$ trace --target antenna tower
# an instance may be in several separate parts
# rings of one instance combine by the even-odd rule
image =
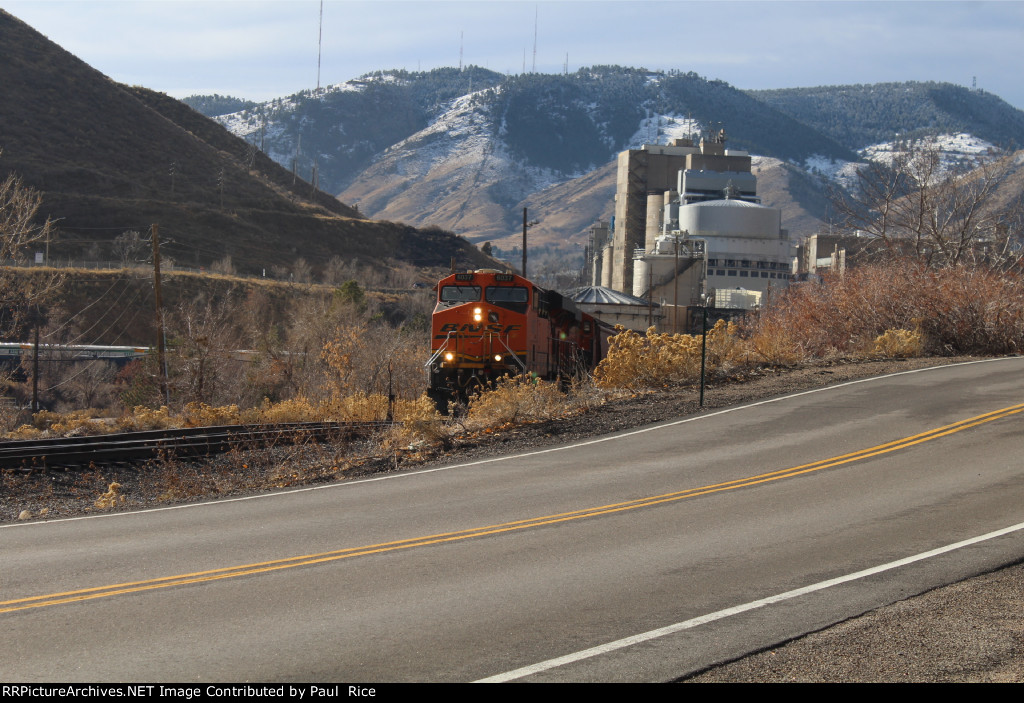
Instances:
[[[318,94],[320,89],[321,71],[322,41],[322,30],[323,8],[323,0],[321,0],[320,5],[319,27],[318,42],[318,55],[317,78],[317,84],[316,86]]]
[[[536,64],[537,42],[538,12],[538,8],[539,7],[535,6],[535,28],[534,35],[533,54],[533,58],[531,72],[536,74]]]

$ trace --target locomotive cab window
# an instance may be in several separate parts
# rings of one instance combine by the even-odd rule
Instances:
[[[441,288],[439,300],[442,304],[450,305],[480,301],[481,297],[481,287],[476,285],[448,285]]]
[[[525,287],[517,286],[488,286],[485,291],[486,297],[486,301],[495,305],[521,313],[526,311],[529,300],[529,292]]]

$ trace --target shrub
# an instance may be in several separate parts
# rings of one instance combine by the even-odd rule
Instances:
[[[119,428],[126,431],[136,431],[172,428],[178,426],[166,406],[161,406],[157,411],[143,406],[136,406],[128,413],[121,416],[116,423]]]
[[[213,407],[204,403],[196,402],[186,404],[179,419],[179,424],[184,427],[234,425],[243,423],[239,409],[236,405]]]
[[[873,356],[884,358],[908,358],[920,356],[923,350],[922,334],[918,330],[891,329],[876,338],[874,343]]]
[[[486,389],[471,399],[466,419],[467,427],[483,428],[500,426],[509,423],[550,419],[566,412],[570,407],[566,395],[560,391],[557,383],[548,382],[529,376],[512,376],[499,379],[495,382],[492,388]]]
[[[703,341],[699,335],[657,333],[653,327],[642,336],[635,332],[617,327],[619,333],[611,338],[608,353],[595,370],[595,381],[602,388],[639,388],[660,386],[669,383],[684,383],[699,379]],[[745,355],[746,347],[735,324],[720,320],[707,332],[705,368],[707,373],[715,373],[736,366]]]
[[[931,270],[916,262],[903,260],[857,267],[840,274],[829,274],[819,283],[795,284],[774,299],[773,304],[745,323],[743,333],[762,357],[781,356],[818,358],[836,355],[874,356],[875,340],[890,330],[914,330],[920,335],[921,352],[964,354],[1002,354],[1019,352],[1024,346],[1024,281],[1016,274],[963,265]]]

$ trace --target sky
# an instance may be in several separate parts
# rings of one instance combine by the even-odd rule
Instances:
[[[119,82],[154,89],[176,97],[215,93],[262,101],[348,80],[370,71],[397,68],[419,70],[473,64],[504,73],[577,71],[581,67],[602,64],[691,71],[745,90],[901,81],[942,81],[985,90],[1024,110],[1024,0],[953,1],[720,0],[716,1],[576,0],[549,1],[489,0],[323,1],[315,0],[204,0],[0,0],[0,6],[90,65]]]

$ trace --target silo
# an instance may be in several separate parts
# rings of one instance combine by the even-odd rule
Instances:
[[[634,259],[633,266],[633,279],[632,294],[637,297],[645,297],[650,283],[650,268],[651,264],[645,259]]]
[[[661,231],[662,220],[664,205],[664,194],[655,192],[648,192],[647,199],[646,224],[644,250],[648,252],[653,249],[655,242]]]
[[[613,244],[610,243],[602,249],[601,258],[602,264],[600,274],[600,286],[607,288],[611,288],[612,284],[613,262],[612,254]]]

